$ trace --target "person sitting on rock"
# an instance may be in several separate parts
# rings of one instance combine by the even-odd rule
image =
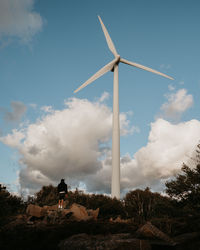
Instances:
[[[66,184],[64,179],[61,179],[61,181],[58,185],[57,189],[59,194],[59,199],[58,208],[61,208],[62,210],[63,206],[64,200],[68,193],[68,189],[67,184]]]

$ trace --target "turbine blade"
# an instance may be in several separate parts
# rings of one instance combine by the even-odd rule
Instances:
[[[99,15],[98,17],[101,24],[102,29],[104,33],[108,46],[110,50],[114,55],[115,56],[119,55],[118,54],[112,41],[106,28],[104,24],[103,23],[103,22],[100,17]]]
[[[136,67],[150,72],[157,74],[170,79],[173,80],[174,80],[173,78],[165,74],[150,68],[134,62],[127,61],[126,59],[120,58],[120,62]]]
[[[91,77],[77,89],[73,92],[75,93],[77,92],[91,83],[97,79],[101,76],[108,72],[108,71],[112,70],[115,64],[118,60],[118,58],[115,59],[106,65],[102,68],[96,73]]]

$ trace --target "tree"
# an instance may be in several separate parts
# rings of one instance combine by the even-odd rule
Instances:
[[[157,217],[161,217],[165,216],[166,217],[173,216],[173,205],[170,199],[159,194],[159,193],[152,193],[148,187],[144,190],[137,189],[126,194],[125,199],[124,197],[125,207],[129,217],[137,218],[140,221],[145,221],[151,219],[149,218]]]
[[[35,201],[33,202],[41,206],[46,205],[53,205],[58,203],[58,198],[59,200],[57,189],[58,188],[51,185],[48,186],[43,186],[41,190],[35,194],[35,198],[36,197],[33,201]]]
[[[1,189],[0,194],[0,226],[7,221],[10,217],[15,215],[23,211],[25,207],[22,198],[15,195],[10,194],[6,189]]]
[[[172,197],[179,200],[182,204],[195,209],[199,209],[200,207],[200,167],[199,163],[194,169],[192,169],[183,163],[182,169],[182,173],[176,176],[175,180],[173,180],[166,182],[166,193]]]

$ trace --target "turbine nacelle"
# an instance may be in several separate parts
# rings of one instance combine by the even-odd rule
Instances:
[[[116,55],[115,59],[117,59],[116,63],[113,65],[116,65],[117,64],[118,65],[120,61],[120,55]],[[113,67],[111,70],[111,72],[114,72],[114,66]]]
[[[114,57],[119,60],[117,62],[118,64],[120,61],[120,55],[118,54]]]

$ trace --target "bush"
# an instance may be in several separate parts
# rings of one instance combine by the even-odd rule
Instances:
[[[5,221],[11,216],[13,216],[23,211],[25,207],[22,198],[15,195],[11,195],[7,190],[1,190],[0,193],[0,225]]]
[[[31,203],[35,203],[40,206],[49,205],[54,205],[58,203],[59,195],[58,197],[57,187],[55,187],[51,185],[47,186],[43,186],[41,190],[35,194],[35,199],[32,199]]]
[[[158,193],[155,193],[151,192],[149,188],[144,189],[146,190],[142,190],[138,189],[127,193],[124,199],[125,207],[127,213],[129,218],[134,218],[140,222],[146,221],[154,217],[171,217],[175,216],[175,205],[171,199],[163,196]]]
[[[167,194],[176,199],[181,203],[182,203],[183,207],[187,207],[191,209],[192,210],[200,211],[200,165],[198,165],[193,169],[184,164],[183,163],[182,169],[182,173],[176,176],[176,178],[167,182],[166,183],[166,190]]]
[[[77,203],[84,206],[88,209],[95,209],[100,208],[99,217],[100,218],[104,219],[113,218],[117,218],[115,217],[120,216],[123,218],[126,216],[122,202],[116,199],[113,199],[108,196],[99,194],[86,194],[81,191],[77,190],[73,192],[69,192],[68,198],[69,202],[69,206],[70,205],[74,203]]]

